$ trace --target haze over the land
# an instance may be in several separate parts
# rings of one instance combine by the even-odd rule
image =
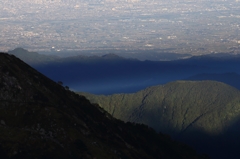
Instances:
[[[90,1],[84,0],[23,0],[6,0],[0,2],[1,11],[0,12],[0,38],[1,42],[0,47],[0,51],[7,51],[18,47],[22,47],[32,51],[52,51],[107,50],[152,50],[169,51],[177,53],[181,53],[202,54],[214,52],[230,52],[239,53],[239,25],[238,23],[240,16],[239,12],[240,4],[237,0],[176,0],[171,1],[155,0],[92,0]]]
[[[228,54],[229,53],[215,54],[211,54],[193,57],[187,59],[168,61],[147,61],[149,60],[141,61],[136,59],[126,58],[113,54],[108,54],[101,56],[77,56],[64,58],[60,58],[56,56],[43,55],[36,52],[30,52],[21,48],[14,49],[16,50],[9,51],[9,53],[21,59],[48,77],[55,81],[62,81],[65,86],[69,86],[71,90],[96,94],[130,93],[135,92],[150,86],[168,83],[172,81],[185,79],[186,80],[213,80],[223,82],[239,89],[240,89],[239,81],[240,77],[240,55]],[[162,53],[157,54],[152,53],[155,57],[157,60],[157,55],[161,55]],[[147,56],[151,53],[149,50]],[[171,55],[169,52],[165,54]]]

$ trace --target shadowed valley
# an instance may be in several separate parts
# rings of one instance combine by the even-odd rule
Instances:
[[[203,56],[188,58],[190,59],[171,61],[141,61],[136,59],[132,59],[120,57],[114,54],[110,54],[99,56],[85,56],[81,55],[72,57],[61,58],[54,56],[42,55],[19,48],[8,52],[18,57],[48,77],[55,81],[62,81],[64,85],[67,85],[71,90],[99,94],[128,93],[133,93],[147,87],[166,83],[178,80],[187,79],[198,74],[208,73],[209,74],[225,74],[230,72],[238,75],[240,72],[240,59],[239,55],[227,54],[212,54]],[[221,78],[215,76],[214,80],[221,81]],[[228,76],[229,81],[233,80],[235,77]],[[232,84],[231,81],[227,84]],[[211,78],[207,79],[211,81]]]

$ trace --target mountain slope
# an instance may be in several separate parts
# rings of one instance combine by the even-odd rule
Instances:
[[[210,153],[215,158],[220,158],[224,156],[236,155],[236,152],[231,152],[240,147],[239,143],[240,139],[238,135],[240,131],[238,124],[240,120],[240,91],[230,86],[223,83],[212,81],[178,81],[163,85],[150,87],[144,90],[131,94],[118,94],[107,96],[98,96],[89,94],[85,94],[88,99],[92,102],[97,103],[116,118],[133,122],[146,124],[158,131],[170,134],[173,137],[186,142],[197,148],[201,151]],[[219,147],[216,147],[217,143],[221,143]],[[228,144],[228,149],[224,147]],[[236,157],[240,157],[239,153]]]
[[[13,56],[0,53],[0,147],[1,158],[95,158],[141,158],[201,158],[189,147],[180,143],[173,141],[166,135],[158,134],[146,126],[138,124],[125,123],[112,117],[98,106],[90,103],[85,97],[77,95],[45,77],[18,59]]]
[[[85,94],[91,102],[96,102],[111,114],[117,118],[122,119],[126,121],[138,122],[142,123],[144,121],[148,120],[150,123],[144,123],[154,127],[158,132],[163,125],[158,123],[159,121],[164,122],[168,121],[167,125],[170,129],[174,128],[174,130],[179,132],[183,131],[198,117],[204,114],[212,113],[213,111],[217,111],[222,112],[221,108],[225,109],[230,103],[231,107],[236,106],[236,107],[240,106],[239,101],[240,94],[238,90],[225,84],[219,82],[209,81],[196,82],[178,81],[159,86],[154,86],[138,92],[131,94],[118,94],[106,96],[98,96]],[[216,130],[213,124],[209,126],[203,128],[210,132]],[[149,110],[153,111],[148,115],[147,111]],[[157,122],[152,122],[157,119],[155,118],[159,118]],[[194,115],[189,116],[193,111]],[[177,113],[173,114],[173,109]],[[189,117],[184,119],[184,115]],[[187,108],[189,110],[186,112]]]

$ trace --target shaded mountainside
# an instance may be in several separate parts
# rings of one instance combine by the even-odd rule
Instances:
[[[196,148],[200,151],[211,154],[212,158],[239,158],[240,154],[238,153],[240,138],[239,136],[240,130],[239,126],[240,122],[240,91],[230,86],[220,82],[210,81],[178,81],[163,85],[150,87],[144,90],[131,94],[116,94],[107,96],[101,95],[98,96],[85,93],[84,95],[93,103],[99,103],[99,105],[115,117],[121,120],[139,123],[143,123],[159,131],[170,134],[174,138],[188,143]]]
[[[158,134],[152,129],[144,125],[137,124],[125,123],[114,118],[97,105],[91,104],[84,96],[80,96],[68,90],[39,73],[23,62],[13,56],[1,53],[0,58],[0,150],[1,158],[100,158],[104,159],[111,158],[126,158],[133,159],[137,158],[142,159],[148,158],[181,159],[187,158],[192,159],[204,158],[197,155],[194,150],[183,144],[172,140],[166,135],[159,133]]]
[[[196,74],[209,73],[222,73],[231,72],[240,73],[240,57],[236,55],[229,55],[229,57],[221,56],[207,56],[193,57],[189,59],[174,61],[141,61],[134,59],[123,58],[113,54],[109,54],[101,56],[79,56],[64,58],[57,58],[52,59],[51,56],[47,62],[46,55],[41,55],[36,53],[32,53],[22,49],[17,49],[10,52],[8,52],[15,55],[54,81],[62,81],[65,85],[69,86],[71,90],[93,93],[94,94],[103,94],[107,95],[115,93],[132,93],[143,89],[150,86],[168,83],[168,82],[185,79]],[[36,64],[32,63],[31,56],[35,56]],[[40,63],[37,60],[41,58],[37,56],[41,56],[44,62]]]

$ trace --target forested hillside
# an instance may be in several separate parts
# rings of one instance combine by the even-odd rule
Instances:
[[[127,121],[146,124],[158,131],[170,134],[174,138],[188,143],[197,148],[201,151],[211,153],[215,158],[226,155],[236,155],[236,150],[240,147],[239,143],[240,139],[238,134],[240,131],[238,124],[240,120],[240,91],[230,86],[223,83],[212,81],[178,81],[162,85],[150,87],[136,93],[130,94],[118,94],[106,96],[102,95],[99,96],[87,94],[83,94],[93,103],[99,103],[101,107],[117,118]]]

